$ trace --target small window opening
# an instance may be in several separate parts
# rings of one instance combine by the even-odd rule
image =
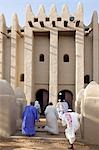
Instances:
[[[57,21],[61,21],[61,17],[59,17],[58,16]]]
[[[34,18],[34,22],[38,22],[38,18]]]
[[[40,62],[44,62],[44,54],[40,54],[39,60]]]
[[[90,75],[85,75],[84,78],[84,83],[85,83],[89,84],[90,82]]]
[[[75,17],[74,16],[70,16],[69,20],[71,21],[71,22],[75,20]]]
[[[23,82],[24,80],[24,74],[21,74],[20,77],[20,81]]]
[[[65,62],[69,62],[69,55],[65,54],[63,58],[64,63]]]
[[[50,21],[49,17],[46,17],[46,21]]]

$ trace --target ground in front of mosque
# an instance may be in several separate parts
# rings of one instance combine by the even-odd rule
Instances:
[[[37,128],[37,133],[35,137],[27,137],[22,135],[21,132],[22,131],[17,131],[16,135],[12,136],[8,138],[0,138],[0,150],[45,150],[43,149],[48,150],[68,150],[68,142],[65,137],[64,133],[64,129],[61,125],[61,123],[59,123],[60,134],[58,135],[51,135],[44,131],[43,132],[42,126],[45,125],[45,119],[40,119],[40,123],[39,121],[36,126]],[[99,147],[90,145],[86,145],[82,142],[79,140],[79,136],[78,139],[78,140],[79,141],[75,142],[74,147],[75,150],[99,150]]]

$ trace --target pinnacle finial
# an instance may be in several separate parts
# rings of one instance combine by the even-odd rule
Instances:
[[[27,4],[26,7],[26,21],[27,21],[31,20],[34,16],[34,15],[32,11],[31,5]]]
[[[55,6],[54,3],[51,7],[50,12],[50,17],[52,18],[56,18],[57,16],[57,11]]]
[[[5,19],[4,14],[0,13],[0,24],[2,24],[2,29],[5,25],[6,27],[6,23]]]
[[[92,21],[97,22],[98,22],[98,15],[97,11],[94,11],[92,17]]]
[[[40,5],[39,9],[38,18],[42,19],[46,17],[44,5]]]
[[[68,7],[65,3],[62,8],[62,16],[63,18],[68,20],[68,19],[70,15]]]
[[[83,22],[83,6],[81,2],[80,1],[77,5],[77,9],[75,14],[76,20],[79,20]]]
[[[29,14],[30,16],[30,14],[34,16],[33,12],[32,11],[31,5],[29,4],[27,4],[26,7],[26,14]]]
[[[18,21],[18,17],[16,13],[15,12],[12,16],[12,26],[16,27],[16,29],[19,24]]]

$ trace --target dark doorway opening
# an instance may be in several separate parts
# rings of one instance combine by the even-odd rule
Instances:
[[[41,89],[37,91],[36,96],[36,100],[38,100],[40,104],[41,110],[41,115],[44,115],[44,111],[47,105],[48,105],[49,99],[49,95],[48,91],[44,89]]]
[[[61,90],[58,94],[58,99],[61,99],[63,101],[64,98],[66,100],[68,104],[70,109],[73,109],[72,103],[73,99],[73,95],[71,91],[67,90]]]

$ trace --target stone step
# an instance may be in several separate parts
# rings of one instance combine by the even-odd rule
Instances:
[[[36,135],[32,138],[39,139],[52,139],[56,140],[54,139],[59,140],[66,140],[65,133],[64,134],[65,130],[66,127],[63,127],[60,120],[58,120],[59,132],[59,134],[57,135],[53,135],[45,131],[42,127],[46,125],[46,119],[44,118],[40,118],[40,121],[38,122],[36,122]],[[14,136],[15,137],[17,138],[19,136],[21,138],[26,138],[26,136],[23,136],[21,130],[22,129],[18,130]],[[81,138],[81,134],[79,129],[76,135],[76,137],[79,141]]]

